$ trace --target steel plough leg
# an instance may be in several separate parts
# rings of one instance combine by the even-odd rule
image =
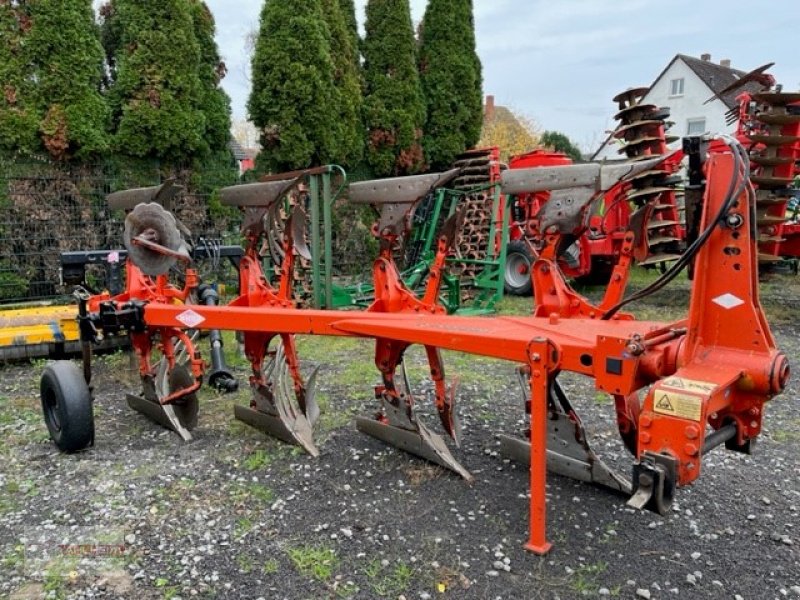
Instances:
[[[546,538],[546,482],[547,460],[546,450],[547,432],[547,407],[550,377],[553,367],[553,347],[543,338],[536,338],[527,346],[531,370],[530,384],[531,412],[530,443],[530,495],[529,538],[525,546],[527,550],[542,555],[550,551],[551,545]]]
[[[300,446],[313,456],[318,456],[319,452],[313,440],[313,426],[319,415],[319,409],[314,399],[316,371],[311,375],[307,386],[303,385],[299,370],[293,340],[287,335],[288,341],[282,338],[274,353],[266,363],[254,356],[254,374],[251,378],[251,386],[253,398],[249,407],[238,405],[234,407],[234,417],[265,433],[288,443]],[[298,407],[292,401],[292,395],[296,398]]]
[[[553,379],[550,383],[547,404],[548,414],[546,422],[548,444],[547,455],[547,467],[550,472],[582,481],[597,484],[626,495],[631,493],[631,482],[606,465],[591,448],[583,425],[557,380]],[[501,453],[518,462],[527,462],[530,450],[527,441],[500,433]],[[521,375],[520,381],[526,396],[529,383],[527,375]]]
[[[376,362],[383,376],[383,385],[376,388],[376,395],[381,401],[381,409],[376,418],[360,417],[356,419],[357,428],[368,435],[458,473],[464,479],[471,482],[474,478],[453,456],[442,437],[428,429],[416,415],[414,398],[408,389],[402,358],[406,345],[379,339],[376,345]],[[405,384],[396,381],[396,373],[399,366]]]

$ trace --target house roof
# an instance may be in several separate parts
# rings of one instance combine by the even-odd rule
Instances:
[[[717,93],[732,84],[746,75],[745,71],[723,66],[709,60],[707,61],[679,53],[675,58],[681,58],[713,92]],[[733,109],[736,105],[736,97],[744,91],[753,92],[759,91],[764,87],[757,82],[747,82],[740,88],[724,94],[721,98],[728,108]]]
[[[651,88],[678,59],[682,60],[715,95],[747,74],[745,71],[724,66],[717,63],[683,54],[677,54],[658,75],[650,86]],[[764,87],[756,82],[746,82],[742,87],[723,95],[721,99],[730,110],[736,106],[736,97],[744,91],[753,92],[759,91]]]
[[[673,58],[658,75],[650,86],[650,90],[655,85],[678,59],[682,60],[710,90],[709,97],[719,92],[743,77],[747,72],[724,66],[720,64],[683,54],[676,54]],[[721,96],[722,101],[728,109],[736,108],[736,97],[744,91],[753,93],[763,89],[762,85],[755,81],[749,81],[738,88]],[[592,156],[592,160],[601,152],[613,135],[612,131]]]

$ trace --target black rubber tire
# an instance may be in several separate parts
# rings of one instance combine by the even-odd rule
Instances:
[[[533,287],[531,276],[531,272],[533,261],[530,250],[526,242],[519,240],[510,241],[507,247],[506,259],[506,263],[503,270],[504,278],[504,287],[506,294],[520,296],[531,296]],[[527,275],[520,273],[520,267],[525,267]]]
[[[614,264],[610,260],[601,258],[593,257],[592,259],[591,270],[588,274],[575,278],[575,282],[582,286],[593,286],[608,285],[614,268]]]
[[[40,381],[40,395],[44,417],[51,439],[62,452],[70,453],[80,451],[94,444],[94,428],[93,405],[90,390],[81,371],[73,361],[56,361],[46,366]]]

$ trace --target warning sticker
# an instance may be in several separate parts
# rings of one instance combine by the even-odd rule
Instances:
[[[702,398],[698,396],[677,392],[659,389],[655,393],[654,412],[667,415],[688,419],[699,422],[702,418]]]
[[[717,384],[702,381],[683,378],[676,376],[665,378],[661,383],[661,385],[677,389],[707,394],[712,393],[717,386]]]

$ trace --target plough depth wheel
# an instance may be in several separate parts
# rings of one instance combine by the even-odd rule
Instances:
[[[94,444],[94,422],[91,392],[80,369],[70,361],[56,361],[46,366],[40,381],[40,395],[45,421],[51,438],[59,449],[64,452],[76,452]]]

